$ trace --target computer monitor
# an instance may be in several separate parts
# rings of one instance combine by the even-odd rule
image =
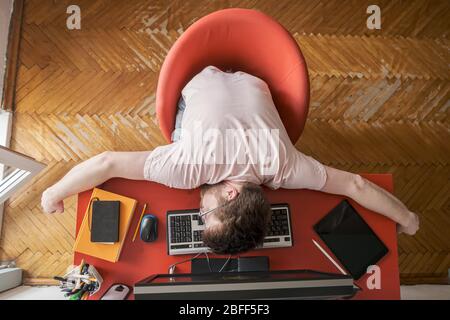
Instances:
[[[285,270],[281,271],[249,272],[218,272],[198,274],[159,274],[153,275],[135,284],[134,289],[135,300],[150,299],[171,299],[175,300],[194,299],[204,300],[241,299],[330,299],[350,297],[355,294],[352,277],[346,275],[325,273],[308,270]]]

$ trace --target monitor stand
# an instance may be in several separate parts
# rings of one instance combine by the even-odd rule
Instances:
[[[269,271],[269,258],[266,256],[256,256],[252,257],[242,257],[229,259],[228,263],[226,258],[210,258],[208,267],[208,259],[202,258],[194,259],[191,263],[191,273],[200,274],[198,273],[218,272],[222,269],[222,272],[232,272],[265,271]]]

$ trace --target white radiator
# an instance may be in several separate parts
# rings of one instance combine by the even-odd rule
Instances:
[[[13,288],[18,286],[22,284],[22,269],[18,268],[3,268],[5,269],[0,269],[0,292],[2,292]]]

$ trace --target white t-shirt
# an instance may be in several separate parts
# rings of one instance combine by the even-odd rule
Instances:
[[[239,71],[234,73],[224,72],[213,66],[208,66],[192,78],[182,91],[186,106],[183,117],[181,139],[176,142],[155,148],[146,160],[144,170],[144,178],[172,187],[183,189],[192,189],[204,184],[213,184],[226,180],[242,182],[250,182],[260,185],[265,185],[272,189],[283,188],[303,188],[319,190],[325,185],[326,173],[324,166],[313,158],[298,151],[291,142],[273,102],[269,88],[263,80],[247,73]]]

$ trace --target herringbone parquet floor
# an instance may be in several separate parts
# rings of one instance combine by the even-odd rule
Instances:
[[[74,1],[26,0],[22,30],[12,144],[12,148],[48,164],[47,168],[24,190],[7,203],[0,245],[0,260],[12,258],[25,270],[27,279],[46,278],[63,273],[72,260],[72,247],[74,240],[76,198],[66,200],[66,213],[62,215],[43,215],[39,205],[41,192],[58,179],[73,165],[104,150],[150,150],[164,142],[156,123],[154,112],[154,101],[159,69],[169,48],[188,26],[201,17],[220,8],[231,7],[256,8],[276,18],[295,36],[307,60],[312,84],[310,115],[305,131],[296,147],[328,165],[355,172],[390,172],[394,174],[395,194],[421,217],[421,229],[415,237],[399,236],[400,269],[402,282],[420,282],[445,276],[450,265],[450,124],[449,120],[450,6],[448,0],[377,1],[382,11],[382,30],[369,31],[366,27],[366,9],[371,1],[313,0],[222,0],[160,1],[78,0]],[[81,31],[66,30],[66,7],[77,3],[81,9]]]

